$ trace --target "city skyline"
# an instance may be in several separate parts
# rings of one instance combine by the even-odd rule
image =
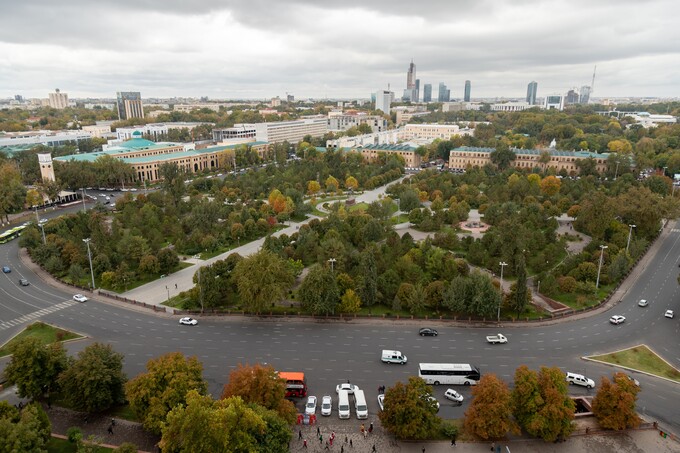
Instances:
[[[254,2],[203,0],[188,5],[178,1],[158,2],[64,0],[56,4],[42,0],[30,0],[2,5],[6,21],[0,32],[0,99],[21,95],[27,98],[45,98],[58,87],[72,98],[115,97],[117,91],[140,91],[145,98],[200,97],[227,99],[261,99],[291,93],[298,98],[364,98],[388,85],[399,94],[405,88],[404,71],[413,60],[422,84],[460,87],[467,80],[474,81],[474,98],[525,97],[527,82],[538,81],[538,97],[566,93],[569,89],[590,85],[594,65],[598,67],[593,97],[680,97],[680,51],[674,43],[680,41],[680,32],[673,22],[680,14],[680,4],[669,0],[641,2],[604,0],[600,2],[529,0],[521,3],[506,1],[449,2],[433,0],[413,4],[409,2],[347,0],[341,4],[307,0],[286,1],[260,0]],[[629,29],[631,16],[640,24],[655,24],[635,31]]]

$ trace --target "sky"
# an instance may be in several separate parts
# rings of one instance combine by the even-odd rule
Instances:
[[[72,98],[95,97],[114,98],[116,91],[140,91],[143,97],[208,97],[212,99],[265,99],[290,93],[297,98],[368,98],[372,92],[389,87],[400,97],[405,89],[408,66],[413,58],[421,85],[431,83],[435,97],[439,82],[445,82],[454,98],[462,98],[465,80],[471,80],[472,98],[525,97],[528,82],[538,82],[538,96],[566,93],[570,88],[590,85],[595,65],[597,70],[593,97],[680,97],[680,0],[663,0],[237,0],[0,0],[0,99],[15,96],[45,98],[58,87]]]

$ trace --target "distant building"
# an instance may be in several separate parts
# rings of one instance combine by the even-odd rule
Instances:
[[[221,104],[211,103],[203,103],[199,104],[175,104],[173,107],[173,111],[184,112],[190,112],[196,110],[206,109],[217,112],[219,111]]]
[[[132,139],[138,135],[141,137],[145,136],[150,138],[155,141],[162,140],[165,135],[166,137],[170,129],[185,129],[192,130],[196,127],[203,124],[210,124],[212,123],[190,122],[170,122],[166,123],[150,123],[145,125],[126,127],[121,127],[117,128],[116,133],[117,139],[121,141]]]
[[[144,118],[144,115],[141,96],[141,92],[117,92],[117,105],[118,115],[120,120],[125,120],[133,118]]]
[[[465,82],[464,95],[464,101],[466,102],[470,102],[471,92],[471,82],[470,80],[466,80]]]
[[[566,104],[564,105],[570,105],[577,104],[579,101],[579,93],[574,89],[570,89],[567,93],[564,103]]]
[[[447,112],[462,111],[467,109],[467,104],[463,102],[444,102],[442,105],[442,112]]]
[[[304,136],[320,137],[328,132],[328,126],[327,117],[318,117],[308,118],[290,121],[242,124],[235,124],[232,128],[213,129],[213,139],[217,142],[229,141],[235,139],[251,138],[259,142],[280,143],[286,141],[290,143],[295,144],[303,140]]]
[[[410,90],[412,90],[416,88],[416,65],[411,61],[408,72],[407,73],[407,81],[406,88]]]
[[[293,103],[295,100],[294,95],[290,94],[287,94],[286,98],[288,103]]]
[[[504,103],[495,103],[490,106],[492,111],[503,111],[507,112],[522,111],[532,107],[533,106],[526,102],[508,102]]]
[[[368,115],[364,113],[359,113],[355,112],[336,115],[329,115],[328,120],[328,131],[345,131],[352,127],[357,127],[362,124],[368,124],[371,128],[373,132],[380,132],[387,129],[387,121],[383,116],[377,115]]]
[[[78,142],[82,140],[88,140],[92,138],[92,133],[85,131],[77,130],[47,131],[41,130],[39,131],[9,132],[10,133],[0,134],[0,148],[5,147],[14,147],[26,145],[30,146],[40,144],[47,146],[62,146],[74,142]]]
[[[450,91],[447,87],[443,82],[439,83],[438,97],[438,101],[441,102],[449,102],[450,100]]]
[[[104,138],[114,135],[111,130],[112,121],[102,121],[97,123],[94,125],[86,126],[82,126],[81,130],[85,132],[89,132],[93,137]]]
[[[455,135],[461,135],[460,128],[458,125],[451,125],[432,123],[415,123],[413,124],[408,124],[399,130],[399,138],[406,141],[412,140],[427,141],[433,141],[436,139],[441,139],[448,140]]]
[[[424,84],[423,93],[423,102],[431,102],[432,100],[432,85],[430,84]]]
[[[399,125],[407,123],[414,117],[423,116],[430,114],[427,110],[419,108],[408,107],[404,106],[400,106],[395,108],[396,114],[396,124]]]
[[[588,104],[591,91],[591,87],[589,86],[585,86],[585,85],[580,88],[579,104]]]
[[[388,90],[379,90],[376,94],[375,106],[375,110],[379,110],[387,114],[391,113],[390,112],[392,98],[394,94]]]
[[[64,109],[68,107],[68,97],[67,93],[61,93],[59,89],[55,89],[55,93],[49,93],[49,97],[48,102],[49,107],[56,109]]]
[[[332,140],[328,140],[326,143],[326,148],[341,149],[350,149],[373,145],[383,145],[396,144],[399,140],[397,128],[380,132],[355,136],[351,137],[345,136]]]
[[[281,105],[281,100],[278,96],[271,99],[271,103],[270,103],[272,108],[277,107]]]
[[[412,168],[419,168],[421,163],[421,157],[415,152],[416,148],[410,145],[400,144],[402,145],[370,145],[351,149],[351,151],[360,152],[363,158],[368,162],[375,162],[379,158],[381,154],[388,155],[396,155],[402,157],[405,162],[405,167]]]
[[[639,112],[630,114],[635,120],[638,123],[646,127],[654,127],[659,125],[668,124],[673,124],[677,123],[677,118],[671,115],[657,114],[651,114],[647,112]]]
[[[37,154],[39,162],[40,169],[42,181],[56,181],[51,154]]]
[[[415,95],[413,101],[414,102],[421,102],[419,101],[420,97],[420,79],[416,79],[415,88]]]
[[[527,88],[527,92],[526,101],[529,105],[535,105],[536,103],[537,87],[537,82],[533,81],[528,84]]]
[[[544,104],[544,108],[550,110],[548,109],[564,110],[564,96],[560,95],[552,94],[554,95],[549,95],[545,97]]]

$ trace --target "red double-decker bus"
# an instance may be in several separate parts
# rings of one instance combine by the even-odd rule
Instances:
[[[307,388],[304,373],[302,372],[279,372],[280,377],[286,380],[286,390],[285,397],[305,397],[307,394]]]

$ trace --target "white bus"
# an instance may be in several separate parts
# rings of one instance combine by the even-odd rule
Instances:
[[[419,363],[418,375],[428,384],[439,385],[439,384],[452,385],[476,385],[480,379],[480,372],[478,368],[472,365],[468,364],[432,363]]]

